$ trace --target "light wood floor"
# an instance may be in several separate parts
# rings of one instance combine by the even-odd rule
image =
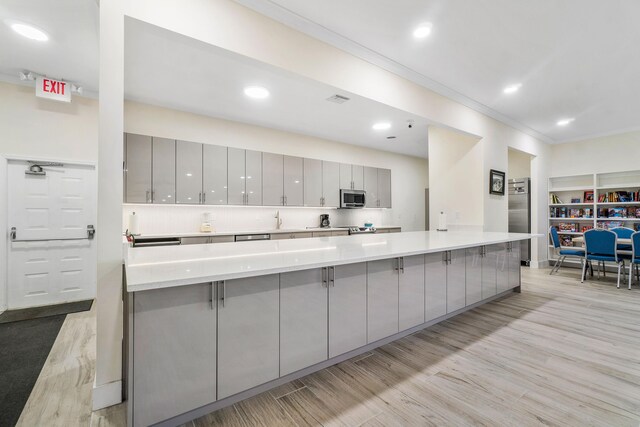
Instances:
[[[562,425],[640,426],[640,288],[616,289],[612,278],[579,284],[579,270],[563,269],[558,275],[548,276],[548,270],[525,270],[523,274],[523,292],[483,306],[363,355],[196,420],[188,426],[259,426],[330,425],[340,426],[489,425],[493,426]],[[124,405],[91,414],[90,407],[94,354],[94,312],[68,316],[18,425],[72,425],[119,426],[124,424]]]

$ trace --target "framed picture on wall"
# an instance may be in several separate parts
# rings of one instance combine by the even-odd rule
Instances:
[[[490,180],[489,184],[490,194],[503,195],[505,194],[506,176],[505,172],[503,172],[491,169],[490,172]]]

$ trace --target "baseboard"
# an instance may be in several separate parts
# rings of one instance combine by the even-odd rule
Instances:
[[[122,381],[120,380],[98,386],[96,386],[94,379],[93,392],[93,409],[94,411],[118,404],[122,402]]]

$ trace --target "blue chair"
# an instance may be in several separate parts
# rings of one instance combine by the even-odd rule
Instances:
[[[622,227],[616,227],[610,230],[617,234],[616,235],[620,239],[631,239],[631,237],[634,232],[634,230],[630,228]],[[618,246],[618,250],[630,251],[632,250],[632,246],[630,245],[623,244]]]
[[[634,232],[631,237],[632,243],[632,254],[630,259],[629,278],[629,284],[628,288],[631,289],[632,280],[633,276],[633,268],[635,267],[636,278],[639,283],[640,281],[640,271],[639,267],[640,263],[640,232]]]
[[[620,288],[620,277],[621,271],[625,274],[623,258],[619,257],[617,251],[617,234],[610,230],[596,229],[585,231],[584,236],[585,243],[586,261],[610,262],[615,262],[618,266],[618,278],[617,287]],[[584,282],[586,271],[586,262],[583,265],[582,282]]]
[[[555,264],[552,268],[550,274],[557,272],[562,265],[567,256],[576,257],[580,259],[581,265],[584,263],[584,258],[585,252],[581,249],[560,249],[561,247],[559,236],[556,228],[552,226],[550,229],[550,234],[555,251],[556,250],[558,257]]]

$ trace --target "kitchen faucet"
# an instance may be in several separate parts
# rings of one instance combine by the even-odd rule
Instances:
[[[281,220],[279,209],[276,213],[275,217],[276,221],[276,228],[278,231],[281,227],[282,223],[282,218]]]

